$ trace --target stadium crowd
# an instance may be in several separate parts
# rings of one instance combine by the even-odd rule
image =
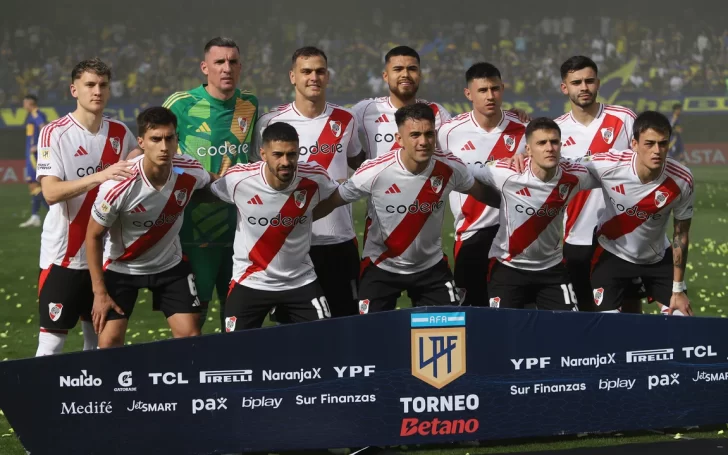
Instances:
[[[75,63],[92,55],[110,63],[114,72],[111,96],[118,102],[150,102],[164,99],[171,87],[189,89],[202,82],[199,67],[199,49],[212,35],[233,36],[241,45],[243,72],[240,84],[262,99],[288,101],[294,92],[285,74],[290,49],[313,44],[329,55],[331,78],[330,99],[355,99],[386,94],[379,67],[385,53],[395,45],[405,43],[415,48],[423,57],[423,96],[441,101],[461,100],[463,72],[476,61],[491,61],[501,69],[508,91],[525,96],[546,96],[559,93],[558,63],[575,54],[588,55],[598,64],[603,75],[636,58],[639,64],[624,90],[670,94],[695,92],[723,94],[728,90],[728,31],[723,24],[690,19],[688,11],[669,19],[611,15],[585,18],[575,15],[547,14],[537,9],[494,17],[462,14],[459,18],[441,15],[407,21],[408,7],[401,5],[373,6],[345,21],[328,20],[326,11],[314,18],[288,13],[283,4],[270,5],[263,21],[253,14],[227,20],[217,15],[151,26],[141,20],[73,18],[85,26],[69,28],[62,16],[50,26],[39,21],[5,19],[0,38],[0,107],[18,105],[26,93],[36,94],[45,103],[71,102],[67,76]]]

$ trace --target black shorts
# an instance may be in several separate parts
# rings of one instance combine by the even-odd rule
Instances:
[[[569,275],[563,263],[558,264],[548,269],[536,271],[521,270],[503,264],[493,258],[490,274],[489,288],[490,296],[489,302],[491,308],[509,308],[522,309],[529,304],[535,304],[539,310],[566,311],[578,311],[576,297],[569,279]]]
[[[56,265],[52,265],[47,269],[41,269],[39,277],[39,320],[41,329],[50,332],[59,331],[64,332],[76,326],[79,318],[90,321],[94,297],[90,275],[88,270],[71,269]]]
[[[384,270],[370,263],[363,271],[360,284],[359,314],[374,312],[394,310],[396,307],[396,303],[402,292],[406,290],[414,306],[427,306],[460,305],[460,297],[447,261],[443,259],[431,268],[412,274],[398,274]]]
[[[200,302],[198,297],[191,266],[185,259],[169,270],[150,275],[130,275],[108,270],[104,271],[104,280],[109,295],[123,311],[124,315],[119,314],[112,310],[107,313],[107,320],[124,319],[129,319],[136,303],[139,289],[148,288],[153,294],[153,311],[162,311],[166,318],[179,313],[201,313]]]
[[[476,231],[471,237],[461,242],[456,242],[455,251],[454,277],[458,288],[465,291],[463,306],[488,306],[488,295],[487,278],[489,262],[488,257],[494,239],[499,229],[499,224]]]
[[[570,244],[565,242],[563,246],[563,255],[566,267],[581,311],[588,311],[592,312],[596,310],[592,297],[592,288],[590,279],[591,264],[595,249],[594,245],[578,245]]]
[[[671,251],[669,247],[665,252],[664,258],[656,264],[635,264],[622,259],[598,246],[595,255],[595,261],[591,277],[593,292],[592,297],[598,311],[612,311],[620,308],[625,297],[629,297],[629,289],[634,289],[634,283],[640,278],[646,294],[653,299],[668,306],[672,295],[673,265]]]
[[[311,247],[309,253],[320,285],[328,303],[332,317],[350,316],[358,313],[358,289],[360,262],[358,247],[356,239],[338,244],[314,246]]]
[[[289,290],[277,291],[260,290],[233,283],[225,307],[225,331],[230,332],[261,327],[266,316],[274,307],[278,322],[285,323],[298,323],[330,318],[331,316],[327,300],[318,282],[318,280],[298,288]]]

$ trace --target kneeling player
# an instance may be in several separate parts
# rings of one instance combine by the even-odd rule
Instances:
[[[689,233],[694,203],[693,180],[690,170],[673,159],[667,157],[671,132],[670,122],[662,113],[645,110],[634,122],[632,150],[618,151],[583,158],[580,162],[600,181],[607,207],[600,217],[596,234],[598,245],[594,258],[591,278],[594,302],[600,312],[617,312],[624,298],[625,290],[634,278],[641,278],[648,295],[659,302],[668,305],[668,315],[678,311],[686,315],[693,315],[685,291],[684,277],[688,251]],[[671,255],[666,233],[671,210],[674,218],[674,230]]]
[[[190,265],[183,256],[178,233],[183,221],[183,212],[193,192],[207,185],[212,177],[196,160],[183,156],[177,156],[176,116],[164,107],[153,107],[142,112],[137,119],[139,137],[138,142],[145,155],[134,160],[131,177],[121,182],[108,182],[102,185],[94,205],[86,236],[88,259],[94,294],[94,302],[92,316],[95,330],[99,335],[99,348],[123,346],[126,329],[140,289],[147,288],[152,291],[154,309],[163,311],[175,338],[200,335],[199,322],[200,305]],[[110,235],[103,255],[104,263],[102,267],[102,242],[108,230]]]
[[[561,139],[560,128],[552,119],[538,117],[525,128],[527,157],[524,164],[525,172],[519,173],[509,160],[491,162],[485,165],[471,166],[475,178],[485,184],[496,188],[501,194],[500,226],[490,251],[491,262],[488,285],[490,306],[496,308],[523,308],[528,304],[535,303],[538,309],[551,310],[577,311],[577,301],[567,270],[563,263],[561,236],[565,207],[580,190],[598,186],[585,167],[560,159]]]
[[[238,224],[234,241],[233,274],[225,310],[225,328],[227,332],[260,327],[271,309],[276,308],[276,313],[281,313],[280,321],[297,323],[331,317],[327,301],[319,284],[309,253],[311,242],[313,217],[312,209],[336,190],[337,185],[320,165],[315,163],[299,163],[299,143],[296,129],[285,122],[270,124],[262,133],[261,162],[233,166],[225,175],[211,186],[212,192],[222,200],[235,205],[238,210]]]
[[[430,107],[422,102],[400,108],[395,114],[397,127],[396,140],[401,148],[364,162],[353,176],[339,187],[337,191],[315,211],[316,218],[324,216],[336,207],[353,202],[366,196],[370,198],[370,224],[364,245],[359,307],[361,314],[395,309],[397,299],[405,289],[415,306],[434,305],[460,305],[460,299],[452,274],[442,253],[441,236],[446,201],[452,190],[467,193],[490,205],[499,205],[496,193],[489,196],[485,187],[474,181],[465,164],[451,153],[436,151],[435,117]]]

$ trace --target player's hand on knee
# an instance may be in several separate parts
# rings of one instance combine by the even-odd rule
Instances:
[[[125,315],[123,311],[113,300],[107,293],[94,294],[94,301],[92,311],[92,319],[95,333],[98,334],[102,332],[105,326],[108,312],[112,310],[121,315]]]
[[[668,314],[672,315],[675,310],[679,310],[683,314],[687,316],[693,316],[692,308],[691,307],[690,302],[687,296],[683,291],[679,293],[673,293],[670,300],[670,304],[668,310]]]

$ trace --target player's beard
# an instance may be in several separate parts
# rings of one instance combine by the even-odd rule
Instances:
[[[574,97],[571,98],[572,103],[582,108],[587,108],[595,103],[597,98],[597,93],[589,93],[590,97],[589,99],[582,99],[579,97],[583,94],[581,92]]]
[[[282,182],[286,182],[286,183],[290,182],[293,178],[295,174],[295,167],[290,167],[286,168],[278,167],[276,170],[276,177]],[[288,171],[287,175],[283,175],[281,171]]]
[[[412,85],[409,90],[404,91],[400,90],[398,83],[392,84],[389,85],[390,92],[394,94],[398,98],[403,101],[408,101],[416,98],[417,93],[419,86],[415,81],[411,80],[410,81]]]

